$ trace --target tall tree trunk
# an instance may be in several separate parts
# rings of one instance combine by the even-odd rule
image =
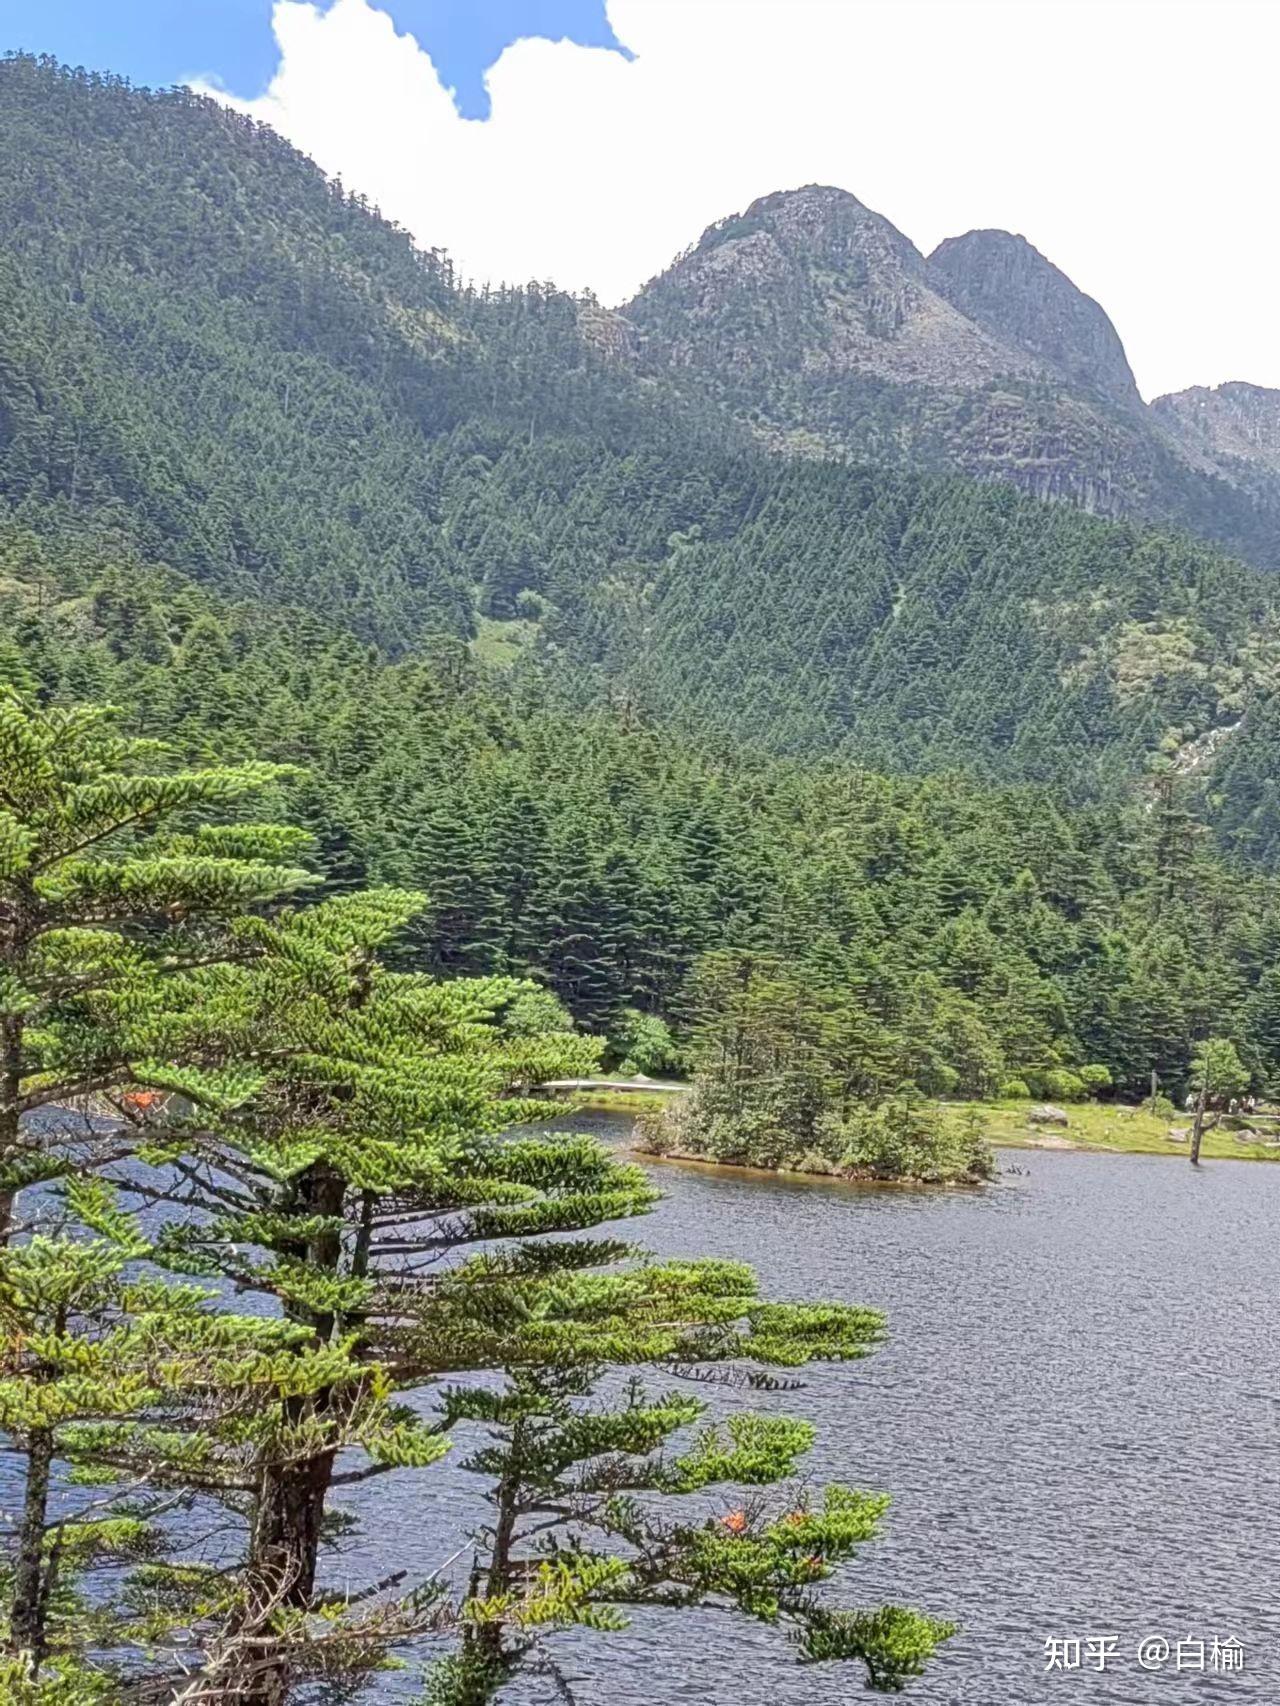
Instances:
[[[283,1607],[306,1610],[313,1600],[323,1519],[337,1452],[332,1447],[297,1462],[264,1464],[255,1505],[248,1569],[250,1591],[273,1595]],[[346,1208],[347,1180],[327,1161],[317,1161],[294,1180],[283,1205],[289,1211],[340,1221]],[[290,1691],[289,1658],[283,1654],[228,1698],[238,1706],[282,1706]],[[340,1272],[343,1251],[341,1233],[330,1230],[285,1252],[330,1275]],[[333,1393],[325,1389],[305,1399],[288,1399],[283,1406],[286,1424],[305,1416],[322,1417],[332,1409]],[[340,1324],[332,1314],[317,1315],[310,1311],[288,1310],[294,1319],[311,1329],[322,1342],[330,1339]],[[374,1202],[373,1193],[364,1193],[357,1255],[362,1271],[367,1272]],[[351,1005],[362,1007],[371,988],[366,969]]]
[[[495,1490],[496,1514],[491,1552],[487,1567],[478,1566],[473,1572],[470,1591],[473,1598],[483,1592],[486,1597],[499,1597],[511,1591],[514,1584],[512,1574],[512,1553],[518,1520],[521,1485],[520,1467],[523,1448],[523,1425],[517,1421],[513,1427],[506,1464]],[[510,1671],[515,1657],[506,1647],[504,1625],[499,1621],[464,1626],[462,1651],[464,1656],[487,1679],[485,1684],[477,1683],[477,1696],[489,1699],[497,1677]]]
[[[1193,1125],[1190,1156],[1192,1166],[1198,1165],[1202,1138],[1205,1127],[1205,1116],[1207,1096],[1206,1088],[1202,1085],[1198,1095]]]
[[[314,1592],[321,1526],[336,1453],[331,1450],[294,1463],[268,1466],[262,1480],[252,1539],[253,1572],[279,1596],[280,1603],[295,1608],[307,1607]],[[290,1399],[286,1406],[286,1421],[294,1421],[323,1408],[324,1394],[312,1400]]]
[[[315,1590],[321,1531],[337,1451],[329,1450],[292,1462],[265,1465],[260,1481],[251,1536],[247,1581],[249,1600],[241,1622],[245,1634],[265,1634],[271,1612],[277,1609],[305,1610],[311,1605]],[[290,1693],[290,1664],[288,1651],[283,1646],[273,1658],[269,1650],[251,1649],[252,1659],[241,1672],[228,1674],[225,1691],[202,1694],[197,1698],[242,1706],[281,1706]],[[308,1398],[288,1399],[283,1409],[286,1426],[323,1412],[331,1398],[323,1391]]]
[[[293,1461],[264,1464],[256,1498],[247,1576],[254,1604],[247,1608],[246,1625],[251,1625],[267,1605],[303,1611],[310,1606],[314,1595],[323,1518],[336,1456],[336,1447]],[[334,1218],[342,1215],[347,1187],[342,1176],[322,1161],[307,1169],[295,1182],[289,1209],[296,1212]],[[283,1652],[277,1661],[263,1666],[226,1696],[238,1706],[279,1706],[289,1692],[289,1661]],[[341,1237],[332,1231],[289,1253],[328,1273],[337,1273],[342,1259]],[[333,1394],[326,1389],[304,1397],[286,1399],[282,1410],[286,1428],[312,1420],[323,1420],[333,1405]],[[337,1323],[333,1316],[289,1311],[321,1341],[331,1338]]]
[[[21,1015],[11,1014],[0,1020],[0,1166],[7,1166],[17,1154],[20,1142],[19,1102],[21,1091],[21,1073],[24,1037],[24,1022]],[[11,1232],[16,1191],[7,1185],[0,1185],[0,1246],[8,1243]]]
[[[26,1485],[18,1551],[15,1565],[10,1620],[10,1647],[29,1661],[33,1675],[38,1672],[47,1650],[47,1611],[51,1582],[46,1579],[44,1549],[54,1444],[52,1429],[35,1429],[28,1438]]]
[[[255,1512],[252,1557],[284,1585],[290,1605],[300,1607],[308,1602],[314,1588],[321,1521],[336,1452],[328,1449],[297,1462],[264,1465]],[[289,1211],[336,1220],[344,1213],[346,1180],[325,1162],[317,1162],[295,1180]],[[336,1274],[341,1264],[342,1246],[340,1234],[332,1230],[287,1252],[326,1274]],[[286,1427],[310,1418],[324,1418],[332,1403],[332,1394],[325,1389],[303,1398],[285,1400],[283,1410]],[[332,1338],[337,1324],[333,1315],[293,1309],[287,1312],[322,1343]]]

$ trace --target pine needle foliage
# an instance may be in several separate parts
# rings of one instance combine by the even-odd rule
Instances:
[[[26,1488],[9,1581],[8,1646],[35,1675],[51,1643],[49,1620],[69,1556],[85,1559],[96,1531],[109,1551],[119,1527],[77,1529],[75,1546],[48,1514],[53,1474],[72,1424],[130,1416],[151,1408],[164,1384],[151,1357],[179,1356],[155,1336],[175,1299],[149,1304],[122,1283],[123,1266],[147,1253],[145,1243],[83,1176],[132,1148],[128,1125],[142,1120],[157,1091],[184,1088],[184,1068],[204,1065],[176,1045],[171,1006],[182,975],[243,952],[242,921],[311,881],[295,862],[307,838],[280,827],[211,822],[285,774],[270,764],[175,770],[160,744],[115,734],[110,713],[101,707],[39,708],[13,690],[0,687],[0,1236],[5,1240],[3,1429],[26,1468]],[[32,1192],[35,1234],[14,1219],[20,1191],[77,1173],[71,1200],[107,1237],[88,1243],[40,1232],[41,1198]],[[130,1118],[105,1123],[94,1115],[114,1109]],[[232,1324],[206,1329],[226,1336]]]
[[[814,1591],[878,1534],[889,1498],[836,1485],[815,1492],[797,1478],[814,1436],[811,1425],[785,1416],[739,1411],[719,1425],[706,1425],[706,1402],[679,1386],[651,1395],[636,1372],[611,1403],[606,1395],[621,1367],[664,1367],[677,1378],[769,1389],[768,1368],[867,1355],[882,1335],[879,1315],[852,1307],[761,1304],[750,1270],[733,1263],[643,1263],[623,1275],[552,1281],[557,1319],[568,1328],[551,1358],[507,1368],[504,1386],[468,1384],[446,1390],[441,1407],[448,1424],[477,1423],[486,1438],[464,1465],[487,1481],[493,1521],[478,1535],[459,1651],[436,1664],[426,1692],[431,1706],[473,1706],[492,1700],[530,1659],[555,1669],[545,1636],[574,1625],[605,1631],[625,1628],[630,1606],[678,1612],[711,1605],[788,1629],[801,1657],[858,1660],[875,1690],[898,1691],[954,1629],[942,1620],[892,1607],[850,1613],[827,1606]],[[696,1507],[694,1516],[672,1515],[671,1504],[686,1498]]]
[[[165,1578],[166,1524],[205,1493],[222,1498],[247,1484],[248,1467],[265,1454],[281,1455],[295,1444],[282,1436],[282,1404],[320,1386],[342,1392],[349,1409],[363,1414],[383,1402],[378,1372],[353,1361],[341,1345],[314,1352],[300,1329],[283,1319],[235,1315],[217,1307],[217,1292],[155,1277],[151,1249],[138,1226],[111,1204],[106,1188],[96,1181],[73,1192],[80,1214],[109,1235],[68,1228],[55,1237],[40,1234],[0,1250],[0,1333],[8,1348],[0,1381],[0,1431],[27,1462],[25,1509],[7,1585],[11,1604],[8,1639],[35,1677],[72,1659],[86,1647],[164,1646],[179,1625],[189,1645],[192,1629],[225,1613],[225,1593],[186,1602],[167,1619],[154,1601],[121,1597],[121,1571],[144,1560],[152,1586]]]
[[[352,1409],[338,1384],[301,1383],[281,1401],[286,1454],[261,1441],[250,1492],[244,1604],[271,1602],[277,1666],[271,1676],[241,1673],[242,1696],[256,1702],[317,1673],[304,1635],[328,1600],[321,1569],[331,1493],[436,1458],[457,1430],[485,1426],[498,1440],[469,1459],[504,1499],[545,1496],[556,1513],[547,1547],[519,1563],[491,1560],[447,1614],[460,1625],[459,1650],[430,1686],[493,1690],[539,1652],[540,1637],[567,1625],[617,1627],[626,1602],[694,1604],[720,1593],[750,1614],[797,1621],[820,1571],[768,1541],[763,1564],[704,1523],[637,1531],[624,1495],[693,1496],[726,1481],[768,1486],[791,1474],[812,1437],[806,1425],[772,1417],[741,1417],[667,1461],[666,1441],[703,1418],[702,1401],[675,1393],[649,1404],[637,1388],[618,1414],[593,1406],[590,1395],[614,1372],[653,1366],[771,1388],[809,1360],[864,1356],[880,1338],[883,1323],[871,1310],[766,1301],[749,1267],[726,1261],[654,1261],[617,1234],[616,1223],[650,1211],[658,1195],[642,1170],[587,1137],[543,1129],[559,1110],[533,1089],[548,1078],[590,1071],[600,1045],[570,1031],[529,1029],[529,985],[501,978],[440,982],[387,968],[384,953],[423,905],[412,892],[346,894],[252,927],[253,959],[194,970],[183,981],[189,1049],[203,1036],[229,1059],[240,1046],[254,1073],[209,1080],[145,1152],[161,1182],[130,1185],[133,1196],[167,1215],[155,1248],[163,1264],[260,1293],[301,1332],[304,1357],[338,1345],[385,1378],[385,1408]],[[323,1662],[356,1676],[377,1650],[411,1642],[426,1583],[412,1583],[387,1623],[353,1627]],[[873,1530],[884,1501],[870,1500],[857,1524],[832,1504],[806,1556],[829,1555],[832,1567]],[[559,1476],[573,1469],[575,1502],[559,1508]],[[605,1538],[635,1550],[631,1562],[609,1556]],[[434,1409],[412,1395],[438,1389]]]
[[[9,1226],[16,1190],[67,1169],[77,1157],[50,1148],[40,1124],[22,1125],[27,1116],[95,1096],[120,1096],[152,1086],[147,1062],[172,1055],[165,1019],[169,984],[180,971],[239,951],[236,921],[311,881],[295,862],[307,838],[278,826],[200,824],[202,816],[233,808],[286,773],[278,766],[257,763],[174,771],[158,743],[115,735],[109,712],[99,707],[41,709],[0,686],[0,1223]],[[173,1087],[176,1074],[171,1062],[161,1088]]]

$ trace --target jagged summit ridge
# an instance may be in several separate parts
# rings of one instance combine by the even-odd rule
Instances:
[[[809,455],[852,456],[875,464],[957,472],[1007,482],[1042,499],[1066,501],[1098,513],[1160,520],[1215,539],[1267,566],[1280,568],[1280,411],[1263,401],[1218,397],[1207,428],[1204,407],[1164,402],[1154,410],[1142,401],[1119,334],[1104,310],[1024,237],[1002,230],[978,230],[944,241],[928,258],[885,217],[842,188],[815,184],[761,196],[740,213],[718,221],[619,312],[635,333],[626,357],[652,376],[728,409],[771,448]]]
[[[814,184],[789,191],[778,191],[756,199],[743,213],[733,214],[709,226],[695,247],[694,254],[764,236],[797,253],[808,250],[814,257],[837,261],[851,259],[859,253],[871,255],[922,278],[925,266],[923,255],[903,233],[848,191],[830,186]]]
[[[1280,390],[1234,380],[1213,388],[1199,386],[1157,398],[1152,406],[1156,416],[1174,433],[1199,451],[1280,474]]]
[[[752,368],[762,361],[772,370],[836,377],[863,372],[888,381],[979,386],[1005,373],[1033,374],[1036,364],[1023,352],[1007,347],[954,307],[931,284],[925,259],[908,237],[846,190],[813,185],[760,198],[743,212],[716,223],[623,311],[642,332],[653,335],[675,366],[697,368],[709,360]]]

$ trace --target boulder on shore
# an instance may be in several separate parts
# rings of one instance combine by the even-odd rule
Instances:
[[[1065,1110],[1053,1105],[1046,1104],[1032,1108],[1027,1116],[1030,1123],[1041,1125],[1049,1125],[1065,1127],[1069,1125],[1069,1118]]]

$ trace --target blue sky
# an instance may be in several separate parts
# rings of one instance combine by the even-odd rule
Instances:
[[[119,73],[145,85],[161,86],[199,77],[249,99],[262,93],[276,69],[278,55],[271,28],[272,0],[0,0],[0,46],[51,54],[68,63]],[[625,54],[608,21],[603,0],[384,0],[382,6],[402,32],[412,33],[427,50],[445,85],[455,89],[459,112],[470,119],[490,116],[483,75],[510,43],[527,36],[572,41],[581,46],[611,48]],[[319,0],[322,11],[332,1]]]

